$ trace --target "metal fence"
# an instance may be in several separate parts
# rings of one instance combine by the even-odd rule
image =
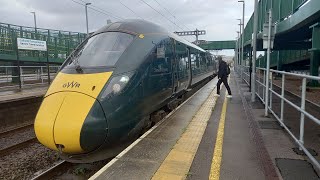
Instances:
[[[84,33],[65,31],[48,29],[29,27],[3,23],[0,22],[0,59],[15,61],[17,60],[17,53],[19,56],[20,60],[24,61],[41,62],[47,62],[46,52],[41,51],[21,50],[17,51],[16,38],[22,38],[33,39],[45,41],[47,42],[48,54],[48,58],[49,62],[54,63],[62,63],[69,54],[88,36]]]
[[[39,85],[46,85],[48,84],[48,80],[52,81],[55,77],[56,76],[60,66],[51,66],[50,64],[49,69],[49,73],[48,71],[48,67],[46,66],[20,66],[20,70],[17,66],[0,66],[0,90],[3,90],[20,88],[19,84],[21,81],[21,88]]]
[[[316,168],[320,170],[320,164],[311,154],[308,149],[304,146],[305,124],[305,116],[311,120],[318,125],[320,125],[320,120],[313,115],[306,111],[306,94],[307,80],[316,81],[320,81],[320,77],[301,74],[298,74],[281,71],[274,70],[270,70],[268,94],[267,96],[266,91],[266,68],[257,68],[256,87],[256,94],[259,99],[266,105],[267,102],[267,112],[270,112],[277,120],[280,124],[288,133],[294,140],[298,145],[300,150],[302,150],[309,158]],[[286,77],[291,76],[301,78],[301,101],[299,105],[299,103],[290,101],[289,99],[285,97],[285,91]],[[285,123],[284,118],[284,114],[290,112],[285,112],[284,104],[286,103],[292,107],[300,113],[300,128],[299,137],[296,137],[292,131],[288,127]],[[237,66],[236,70],[241,76],[242,79],[249,85],[247,78],[250,77],[248,73],[248,67],[241,67]],[[281,93],[277,92],[273,84],[273,78],[276,73],[277,77],[281,79]],[[272,106],[273,102],[273,96],[280,98],[280,113],[276,114],[274,107]]]

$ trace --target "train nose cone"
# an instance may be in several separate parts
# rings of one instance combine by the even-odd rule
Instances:
[[[58,146],[63,148],[61,149],[64,153],[75,154],[91,151],[100,146],[103,142],[107,135],[107,123],[102,109],[99,103],[96,99],[112,74],[112,72],[95,73],[85,74],[68,74],[60,72],[58,74],[48,90],[37,114],[34,125],[37,138],[42,144],[56,151]]]
[[[45,98],[38,112],[35,123],[35,130],[38,140],[47,147],[57,150],[58,145],[62,147],[62,152],[72,154],[76,154],[91,151],[101,145],[106,137],[107,133],[107,123],[102,109],[96,99],[85,94],[74,92],[57,92]]]

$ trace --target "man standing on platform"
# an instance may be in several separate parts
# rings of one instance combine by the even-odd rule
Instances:
[[[232,96],[230,88],[228,84],[228,75],[230,74],[230,70],[229,66],[226,62],[222,60],[222,56],[218,56],[217,58],[219,63],[218,76],[218,80],[219,78],[217,85],[217,94],[214,96],[219,97],[220,95],[220,86],[222,82],[226,88],[228,92],[227,98],[232,98]]]

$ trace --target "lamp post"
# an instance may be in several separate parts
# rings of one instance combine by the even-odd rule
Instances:
[[[239,47],[238,45],[239,53],[239,60],[238,58],[240,66],[242,64],[241,61],[241,41],[242,27],[242,20],[240,19],[236,19],[239,20],[239,25],[238,23],[239,27],[239,31],[237,31],[239,34]]]
[[[241,60],[243,64],[243,58],[244,54],[243,50],[244,52],[244,27],[245,23],[244,19],[245,13],[245,2],[244,0],[240,0],[237,2],[243,3],[243,8],[242,23],[242,42],[240,43],[242,43],[241,47],[242,45],[241,52]]]
[[[91,5],[91,3],[86,3],[85,6],[86,19],[86,23],[87,35],[89,34],[88,24],[88,20],[87,7],[89,5]]]
[[[243,38],[241,38],[242,30],[242,26],[243,24],[241,19],[236,19],[239,20],[239,25],[238,23],[239,27],[239,34],[240,32],[239,39],[239,47],[238,45],[239,51],[239,59],[240,75],[242,80],[242,61],[241,57],[243,57],[243,50],[241,53],[241,48],[242,50],[241,45],[243,43],[241,43],[243,40]]]
[[[239,70],[240,55],[240,47],[239,49],[240,45],[240,31],[237,31],[237,70]]]
[[[34,18],[34,22],[35,32],[37,30],[36,17],[36,13],[34,12],[29,12],[33,14]]]

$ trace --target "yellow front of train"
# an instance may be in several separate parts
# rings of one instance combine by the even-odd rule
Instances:
[[[41,105],[35,120],[35,132],[38,139],[42,144],[57,151],[60,146],[63,153],[81,153],[85,151],[80,144],[80,138],[81,130],[84,124],[84,122],[93,106],[96,102],[96,98],[110,77],[112,72],[88,74],[66,74],[60,72],[50,87]],[[108,126],[106,122],[104,126]],[[101,108],[100,111],[104,111]]]
[[[43,145],[51,149],[59,151],[66,154],[76,154],[85,153],[93,151],[103,144],[106,138],[108,131],[108,124],[103,110],[97,98],[111,77],[113,68],[123,52],[133,39],[133,35],[117,32],[106,32],[94,35],[87,40],[81,45],[74,52],[66,61],[49,88],[44,98],[36,117],[34,125],[36,136]]]

